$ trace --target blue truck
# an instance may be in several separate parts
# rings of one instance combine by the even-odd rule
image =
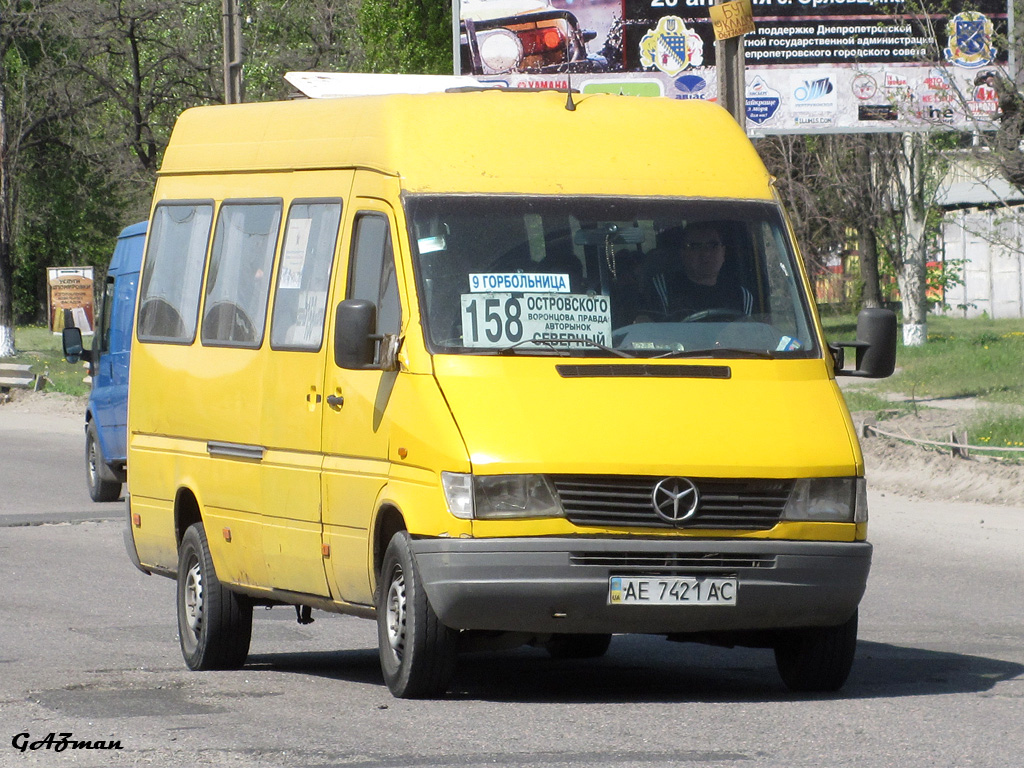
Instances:
[[[148,222],[143,221],[125,228],[119,235],[106,276],[93,348],[90,352],[83,349],[80,330],[73,328],[65,329],[63,338],[64,354],[71,363],[81,359],[88,361],[92,385],[85,416],[85,453],[88,490],[93,501],[100,502],[117,501],[126,480],[127,400],[130,352],[135,304]]]

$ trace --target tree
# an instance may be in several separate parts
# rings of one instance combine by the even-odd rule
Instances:
[[[288,71],[359,71],[364,60],[358,25],[359,0],[309,0],[299,3],[272,2],[268,0],[254,0],[242,3],[246,18],[242,26],[245,49],[244,77],[247,100],[257,101],[288,97],[288,87],[282,76]]]
[[[376,72],[434,74],[451,74],[453,70],[451,3],[434,0],[363,0],[359,15],[359,28],[365,50],[367,71]]]
[[[845,249],[851,233],[855,231],[864,287],[861,304],[868,307],[881,307],[876,238],[881,212],[881,200],[877,192],[891,166],[879,162],[875,146],[886,137],[872,135],[811,135],[807,136],[777,136],[759,143],[758,148],[789,205],[790,215],[798,239],[803,245],[808,268],[812,274],[823,269],[829,258]]]
[[[15,351],[14,324],[14,268],[15,216],[18,194],[17,180],[26,148],[48,131],[54,123],[66,115],[66,106],[56,89],[47,47],[46,23],[48,4],[44,2],[35,3],[16,2],[10,4],[0,16],[0,357],[13,355]]]
[[[886,249],[896,270],[902,306],[903,340],[906,346],[921,346],[927,341],[927,265],[930,246],[934,242],[940,216],[935,201],[946,167],[943,156],[933,137],[923,133],[908,133],[898,137],[890,137],[888,157],[891,166],[898,171],[890,177],[888,186],[881,190],[885,209],[885,225],[881,231]]]

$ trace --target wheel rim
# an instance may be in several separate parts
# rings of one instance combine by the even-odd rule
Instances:
[[[90,438],[88,444],[87,465],[88,477],[91,488],[97,486],[98,460],[95,440]]]
[[[386,625],[388,642],[396,658],[400,661],[403,655],[406,641],[406,591],[403,572],[400,567],[396,567],[391,580],[386,603]]]
[[[191,565],[187,572],[184,586],[183,603],[185,624],[193,640],[197,641],[201,630],[203,614],[203,594],[202,573],[200,564],[197,559]]]

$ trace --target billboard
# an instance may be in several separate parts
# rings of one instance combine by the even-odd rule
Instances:
[[[750,134],[901,131],[935,127],[965,128],[989,126],[998,109],[996,91],[984,82],[985,73],[1006,64],[1007,0],[876,2],[872,0],[753,0],[755,31],[744,36],[747,129]],[[683,99],[717,99],[715,49],[708,0],[460,0],[457,63],[461,74],[514,87],[571,87],[584,92],[610,92]]]
[[[94,286],[93,267],[76,267],[70,268],[52,267],[47,269],[48,305],[49,328],[52,333],[59,334],[67,327],[78,327],[85,336],[93,333],[94,323],[93,294]]]

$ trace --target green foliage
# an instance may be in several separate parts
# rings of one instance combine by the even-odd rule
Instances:
[[[854,389],[843,390],[843,395],[849,411],[863,411],[872,412],[876,419],[881,420],[912,412],[914,405],[907,401],[893,401],[873,392]]]
[[[929,320],[930,331],[928,343],[922,347],[899,349],[898,366],[902,369],[893,379],[893,385],[909,394],[916,383],[916,396],[949,398],[971,396],[998,402],[1024,404],[1024,320],[993,321],[988,319],[956,320],[948,318]]]
[[[397,73],[450,74],[453,69],[451,4],[440,0],[363,0],[359,15],[359,27],[365,51],[367,71]]]
[[[1024,460],[1024,423],[1024,414],[1009,414],[1002,410],[993,409],[979,413],[968,425],[969,444],[990,448],[1012,448],[1017,450],[983,452],[987,456],[996,456],[1020,462]]]
[[[358,71],[362,66],[362,52],[357,24],[358,0],[310,0],[298,3],[283,3],[278,0],[253,0],[243,3],[242,31],[245,51],[244,78],[245,101],[286,98],[289,89],[282,75],[289,71]]]
[[[112,181],[59,143],[40,144],[24,156],[20,187],[20,201],[16,240],[13,249],[15,304],[15,321],[19,323],[42,323],[46,321],[47,290],[46,268],[56,266],[95,266],[97,283],[101,285],[116,236],[122,225],[120,212],[125,206],[122,196]]]

